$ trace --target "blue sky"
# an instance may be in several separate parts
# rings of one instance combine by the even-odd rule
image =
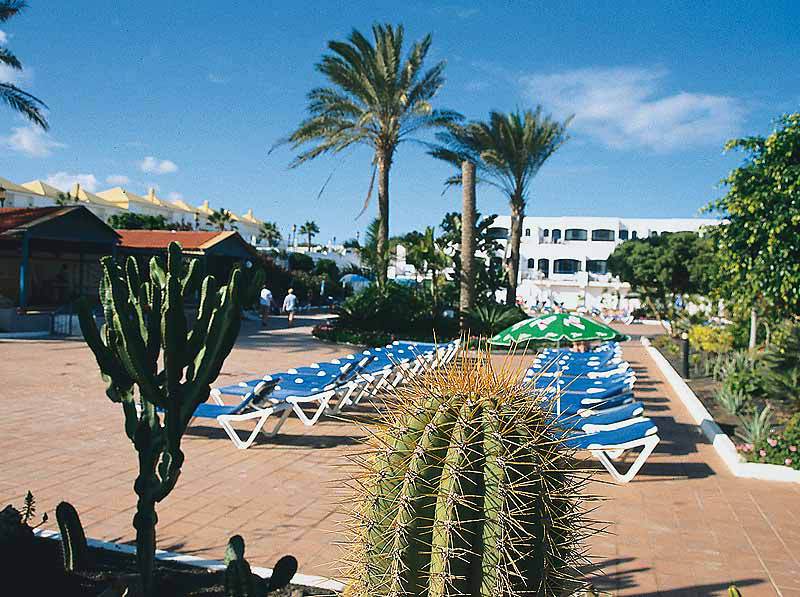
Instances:
[[[357,219],[369,183],[370,153],[362,148],[288,171],[291,154],[287,147],[268,154],[269,147],[303,118],[306,92],[323,81],[313,68],[330,39],[343,39],[353,28],[366,29],[375,21],[404,23],[409,40],[433,33],[432,61],[447,60],[447,82],[435,103],[481,119],[490,111],[542,106],[559,117],[575,113],[570,140],[542,169],[531,189],[529,215],[691,216],[718,194],[717,183],[740,158],[721,154],[724,140],[734,135],[767,133],[778,114],[799,109],[800,85],[795,66],[800,45],[795,26],[800,15],[799,3],[696,2],[483,2],[465,3],[352,1],[348,2],[121,2],[31,0],[27,12],[0,27],[0,44],[5,40],[27,68],[13,79],[48,103],[51,132],[43,135],[0,105],[0,174],[19,183],[39,177],[67,186],[77,177],[96,191],[120,184],[140,194],[155,184],[160,194],[241,212],[250,206],[261,219],[277,221],[283,230],[312,218],[321,226],[320,241],[352,237],[367,226],[376,206]],[[428,157],[419,146],[402,145],[391,178],[391,227],[394,234],[438,223],[445,212],[459,208],[459,191],[441,192],[448,168]],[[506,213],[506,202],[496,191],[479,188],[479,209],[484,213]],[[329,175],[333,175],[321,199],[316,195]]]

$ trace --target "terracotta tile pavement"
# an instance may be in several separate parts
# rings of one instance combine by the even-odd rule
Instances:
[[[745,596],[800,594],[800,486],[733,478],[691,421],[642,347],[630,342],[624,352],[638,372],[637,398],[646,403],[646,414],[657,422],[662,442],[634,481],[624,486],[611,485],[602,471],[590,490],[609,498],[601,503],[595,517],[611,523],[608,534],[595,536],[591,542],[598,572],[595,587],[616,595],[724,595],[729,582],[736,582]],[[303,573],[336,576],[344,469],[350,455],[357,453],[363,432],[355,420],[325,418],[309,429],[292,416],[277,439],[259,441],[247,451],[237,451],[214,423],[194,425],[183,442],[187,462],[177,487],[159,507],[159,548],[221,559],[229,535],[240,532],[247,540],[249,559],[255,565],[269,566],[286,552],[297,556]],[[121,410],[107,400],[91,354],[80,340],[0,342],[0,504],[19,503],[28,488],[35,493],[42,511],[51,511],[62,498],[76,505],[90,537],[129,542],[135,498],[131,488],[136,468],[135,453],[123,433]],[[225,365],[220,385],[351,352],[349,348],[319,343],[308,335],[310,320],[292,329],[282,329],[282,321],[273,321],[268,332],[249,324]]]

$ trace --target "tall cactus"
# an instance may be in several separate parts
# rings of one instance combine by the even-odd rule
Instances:
[[[491,597],[570,594],[581,587],[579,566],[586,562],[581,541],[594,524],[585,517],[584,499],[580,491],[589,474],[579,468],[571,450],[563,446],[551,414],[543,409],[535,390],[521,385],[519,372],[493,370],[488,354],[480,354],[476,362],[461,355],[452,366],[427,372],[398,393],[387,410],[392,416],[372,437],[372,452],[362,460],[363,472],[352,481],[359,499],[353,517],[353,542],[347,545],[349,596],[438,597],[450,596]]]
[[[234,270],[227,285],[219,288],[211,275],[203,280],[198,314],[191,326],[185,321],[184,298],[193,284],[196,262],[185,268],[178,243],[170,243],[165,268],[155,258],[150,262],[149,279],[142,279],[135,259],[129,257],[124,268],[111,258],[102,259],[103,278],[99,290],[107,321],[100,332],[97,328],[86,303],[80,304],[79,315],[83,335],[94,354],[107,387],[106,394],[114,402],[121,403],[125,417],[125,431],[138,453],[139,473],[133,486],[139,500],[133,522],[136,531],[137,561],[146,595],[154,592],[153,573],[157,518],[155,506],[169,494],[178,480],[184,460],[180,442],[197,406],[209,399],[210,388],[234,344],[240,327],[239,272]]]

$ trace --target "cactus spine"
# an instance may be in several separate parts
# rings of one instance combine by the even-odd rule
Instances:
[[[76,509],[70,503],[63,501],[56,506],[56,517],[60,532],[64,570],[69,572],[81,570],[86,567],[88,556],[88,549],[85,534]]]
[[[80,304],[79,315],[83,335],[94,354],[107,387],[106,394],[114,402],[121,403],[125,418],[125,431],[138,453],[139,473],[133,486],[138,498],[133,524],[136,530],[137,560],[145,595],[154,593],[153,574],[157,518],[155,506],[169,494],[178,480],[184,459],[180,442],[196,407],[208,399],[210,388],[234,344],[240,327],[239,272],[234,270],[227,285],[219,288],[211,275],[203,280],[197,319],[190,326],[184,317],[184,296],[191,291],[198,262],[193,261],[188,270],[184,267],[181,249],[177,243],[170,243],[165,268],[154,258],[150,263],[148,279],[142,279],[136,260],[129,257],[124,268],[109,257],[101,260],[103,272],[100,294],[106,317],[106,324],[98,332],[86,302]],[[134,389],[138,395],[138,409]]]
[[[363,459],[363,474],[353,479],[359,502],[353,517],[353,542],[347,546],[350,557],[348,596],[439,597],[459,595],[475,597],[570,594],[581,587],[579,566],[586,562],[581,541],[591,528],[580,492],[589,475],[577,467],[572,451],[562,445],[550,413],[543,411],[536,391],[521,385],[519,372],[493,370],[488,354],[480,353],[477,362],[467,360],[463,352],[452,367],[435,369],[418,378],[398,394],[387,411],[392,414],[371,439],[373,452]]]
[[[239,535],[233,535],[229,540],[224,559],[226,565],[225,576],[225,594],[229,597],[255,597],[256,593],[256,587],[255,580],[248,562],[244,557],[245,545],[243,538]]]

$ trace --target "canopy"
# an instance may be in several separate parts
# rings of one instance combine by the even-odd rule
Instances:
[[[345,274],[340,279],[340,283],[347,285],[348,284],[361,284],[365,283],[368,284],[372,282],[365,277],[357,274]]]
[[[490,340],[490,344],[508,346],[522,342],[534,341],[558,342],[564,340],[571,342],[575,342],[595,340],[611,340],[619,338],[620,334],[608,326],[587,317],[572,313],[560,313],[540,316],[522,321],[498,333]]]

